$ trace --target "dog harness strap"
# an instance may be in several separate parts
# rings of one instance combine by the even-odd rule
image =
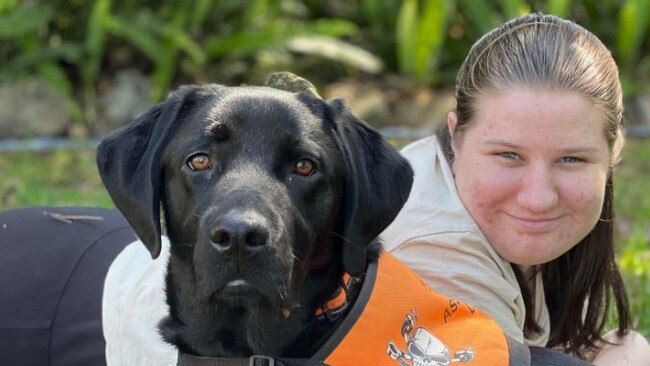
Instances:
[[[179,351],[177,366],[329,366],[322,361],[309,359],[289,358],[276,358],[260,355],[254,355],[248,358],[233,358],[211,357],[196,356],[180,352]]]

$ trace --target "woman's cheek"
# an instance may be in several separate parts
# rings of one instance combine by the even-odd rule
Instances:
[[[487,224],[491,222],[496,217],[493,213],[505,207],[516,192],[519,178],[517,174],[511,170],[493,166],[491,167],[478,167],[474,172],[472,179],[464,182],[464,195],[468,198],[463,200],[471,214],[477,221]]]
[[[574,212],[582,213],[585,219],[595,223],[600,216],[603,204],[607,177],[605,173],[597,172],[593,174],[587,174],[565,184],[564,190],[565,192],[564,196],[567,201],[567,204],[571,205]]]
[[[497,200],[500,201],[516,192],[518,186],[520,181],[520,174],[514,169],[505,168],[493,165],[493,166],[482,168],[476,172],[481,172],[476,183],[478,198],[479,199]]]

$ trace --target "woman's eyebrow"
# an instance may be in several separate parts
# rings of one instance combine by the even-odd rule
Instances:
[[[575,147],[561,148],[557,149],[562,152],[571,154],[576,153],[592,153],[600,151],[598,148],[591,146],[573,146]],[[483,142],[484,144],[510,148],[514,149],[523,147],[520,145],[514,144],[514,143],[502,140],[488,140]]]
[[[489,145],[494,145],[503,147],[514,148],[520,148],[521,146],[507,141],[501,140],[488,140],[483,142],[483,143]]]
[[[581,146],[579,147],[574,147],[563,149],[561,149],[562,152],[570,154],[579,153],[594,153],[600,151],[597,148],[588,146]]]

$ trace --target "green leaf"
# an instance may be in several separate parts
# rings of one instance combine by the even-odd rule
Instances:
[[[437,56],[445,38],[448,14],[451,6],[450,2],[446,0],[426,0],[424,5],[423,14],[421,18],[418,31],[415,58],[415,75],[420,82],[428,83],[437,77],[436,69],[437,65]]]
[[[205,20],[209,14],[214,4],[213,0],[196,0],[193,12],[192,19],[192,28],[191,32],[196,35],[202,27]]]
[[[58,62],[62,60],[72,63],[77,62],[80,57],[81,51],[80,47],[73,43],[65,42],[55,47],[42,48],[40,44],[36,44],[28,47],[24,47],[21,53],[1,65],[0,70],[0,79],[5,80],[15,80],[34,72],[41,63],[47,63]]]
[[[105,24],[110,18],[110,8],[111,4],[110,0],[97,0],[92,9],[88,22],[85,41],[84,45],[87,52],[93,57],[97,57],[103,53],[103,46],[105,38],[105,29],[104,31]]]
[[[617,42],[618,54],[622,61],[622,65],[624,69],[628,70],[632,69],[637,59],[644,38],[648,27],[648,19],[650,16],[650,0],[627,0],[624,5],[619,14],[619,27],[617,37]]]
[[[61,67],[55,63],[51,62],[46,62],[48,63],[43,63],[38,66],[38,70],[40,75],[52,86],[54,90],[64,95],[71,96],[73,91],[72,86],[65,73]]]
[[[0,14],[6,11],[7,11],[15,9],[18,4],[18,0],[0,0]]]
[[[209,58],[216,58],[221,57],[227,54],[240,56],[252,54],[260,50],[279,46],[284,44],[298,36],[317,35],[336,37],[350,36],[357,32],[357,27],[353,24],[349,22],[341,20],[328,20],[322,19],[304,24],[300,23],[290,25],[284,24],[277,25],[272,23],[263,28],[258,31],[245,31],[226,37],[211,37],[206,41],[205,51]]]
[[[354,23],[340,19],[317,19],[304,24],[300,26],[294,31],[294,35],[308,35],[306,34],[320,35],[336,37],[341,37],[352,36],[358,33],[359,29]],[[282,23],[278,25],[282,27]]]
[[[188,54],[194,63],[201,65],[205,63],[207,56],[204,51],[202,47],[192,39],[192,38],[188,33],[178,30],[173,31],[173,30],[166,29],[164,32],[164,36],[173,42],[173,44],[181,50]]]
[[[418,31],[418,4],[417,0],[404,0],[398,14],[396,29],[397,55],[398,63],[400,72],[409,75],[415,75],[417,67],[415,60],[415,56],[417,47]]]
[[[105,27],[106,31],[113,35],[124,39],[141,51],[150,59],[155,63],[163,63],[168,54],[165,50],[167,48],[163,42],[158,38],[152,32],[137,26],[125,18],[118,16],[113,16],[105,20]]]
[[[448,16],[453,5],[450,0],[424,0],[421,15],[420,13],[418,0],[404,0],[398,16],[396,32],[398,64],[401,72],[414,78],[422,84],[427,84],[438,78],[437,67],[437,57],[446,36]]]
[[[547,13],[552,14],[562,17],[566,18],[570,16],[570,12],[572,4],[572,0],[548,0],[547,7]]]
[[[371,21],[371,23],[375,24],[379,23],[379,24],[383,23],[382,4],[380,0],[361,0],[361,8],[365,17]]]
[[[475,0],[459,0],[459,4],[462,8],[462,10],[468,14],[472,22],[481,34],[484,34],[498,26],[502,21],[499,13],[492,8],[487,1]]]
[[[168,23],[154,17],[145,17],[141,18],[138,27],[146,33],[157,36],[162,40],[167,41],[161,46],[169,48],[178,48],[188,54],[194,63],[200,65],[204,64],[207,57],[203,49],[193,38],[189,33],[182,29],[185,22],[185,14],[179,13]]]
[[[269,0],[254,0],[252,4],[247,7],[247,10],[243,17],[243,23],[254,28],[258,28],[265,25],[263,20],[266,18],[274,18],[275,14],[274,7],[269,5],[271,5]]]
[[[162,60],[157,63],[152,76],[152,93],[151,97],[155,102],[162,100],[167,92],[171,83],[175,70],[177,52],[175,50],[169,49],[169,53],[168,57]]]
[[[158,37],[149,27],[140,27],[121,17],[113,16],[106,24],[107,31],[113,35],[124,39],[141,51],[153,62],[155,66],[152,78],[152,98],[155,102],[161,100],[168,88],[174,75],[178,49],[173,42],[166,42]]]
[[[0,39],[12,39],[35,32],[39,28],[46,25],[53,19],[53,12],[51,6],[41,5],[31,8],[27,8],[17,9],[8,13],[0,14]]]
[[[384,66],[381,59],[369,52],[357,46],[332,37],[324,36],[299,36],[289,41],[286,45],[291,51],[312,55],[316,55],[349,65],[368,73],[379,73]]]
[[[104,52],[105,32],[105,24],[110,17],[110,0],[97,0],[94,4],[88,21],[84,43],[84,47],[87,54],[88,58],[81,67],[82,71],[82,79],[86,93],[91,93],[91,88],[94,88],[93,84],[96,79],[99,72],[102,57]]]
[[[527,3],[523,0],[500,0],[501,7],[506,18],[511,19],[530,12],[530,8]]]

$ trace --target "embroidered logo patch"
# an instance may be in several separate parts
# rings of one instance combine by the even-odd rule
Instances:
[[[474,359],[475,353],[474,349],[470,348],[461,348],[456,351],[452,358],[448,347],[444,344],[427,329],[420,326],[416,326],[418,318],[417,309],[411,309],[403,321],[401,332],[405,342],[405,350],[400,349],[392,339],[388,343],[387,352],[390,357],[398,362],[400,366],[445,366],[456,362],[469,363]]]

